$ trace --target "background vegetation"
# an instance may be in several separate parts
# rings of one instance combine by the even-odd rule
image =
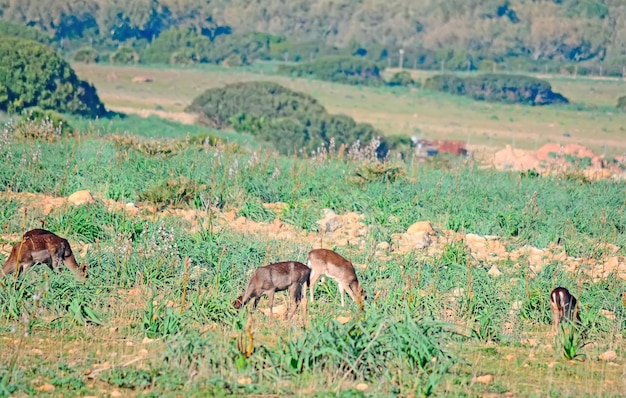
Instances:
[[[42,44],[31,40],[14,37],[0,36],[0,110],[20,113],[22,109],[34,106],[46,109],[92,117],[101,116],[106,113],[104,106],[98,96],[94,86],[79,79],[68,63],[53,50]]]
[[[509,103],[517,103],[533,105],[566,104],[568,100],[559,93],[554,93],[548,81],[527,76],[506,74],[481,74],[483,75],[465,77],[452,75],[435,75],[425,80],[423,87],[427,89],[435,90],[457,95],[465,95],[477,100],[495,101]]]
[[[398,50],[403,47],[405,66],[419,66],[423,68],[445,68],[449,70],[487,68],[494,62],[511,70],[541,69],[548,64],[558,68],[569,63],[580,63],[585,66],[578,73],[598,72],[601,64],[605,73],[620,75],[626,59],[626,12],[621,2],[612,0],[470,0],[424,0],[408,4],[399,0],[356,2],[344,0],[331,6],[322,1],[295,1],[286,6],[281,0],[250,4],[244,1],[179,2],[171,0],[121,1],[1,0],[0,12],[3,19],[36,26],[44,31],[66,51],[74,51],[86,45],[113,51],[122,42],[141,50],[168,29],[191,29],[219,47],[217,37],[234,34],[245,35],[257,32],[271,34],[269,56],[291,60],[308,60],[319,55],[342,54],[364,56],[375,61],[388,60],[398,63]],[[253,47],[264,47],[267,43],[266,38],[255,38]],[[244,58],[243,47],[237,44],[237,52]],[[184,46],[175,51],[190,51]]]
[[[250,133],[262,141],[270,142],[283,154],[293,154],[304,149],[308,151],[330,147],[337,148],[351,145],[359,140],[365,145],[374,139],[380,143],[381,133],[368,124],[357,123],[350,117],[343,115],[331,115],[311,96],[296,92],[272,82],[247,82],[228,85],[222,88],[209,89],[194,100],[186,110],[199,113],[201,122],[217,128],[231,127],[238,131]],[[374,151],[379,148],[376,143]],[[386,152],[379,155],[385,156]]]

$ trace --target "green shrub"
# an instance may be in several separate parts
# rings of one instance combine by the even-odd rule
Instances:
[[[147,63],[160,63],[187,64],[197,62],[206,62],[211,45],[210,39],[197,33],[196,31],[190,28],[181,28],[175,27],[162,32],[150,45],[143,54],[142,58],[142,62]]]
[[[35,28],[20,24],[4,20],[0,20],[0,37],[4,36],[11,37],[27,39],[32,40],[38,42],[42,44],[49,44],[51,40],[50,37],[43,32]]]
[[[117,64],[132,64],[140,62],[140,56],[136,51],[129,47],[121,47],[110,55],[110,62]]]
[[[415,82],[408,71],[402,71],[395,73],[392,77],[387,83],[390,86],[408,86],[413,85],[416,83]]]
[[[231,127],[239,131],[251,133],[263,141],[270,142],[282,153],[292,153],[302,148],[314,149],[323,145],[328,146],[333,137],[337,146],[357,141],[366,142],[382,134],[369,124],[357,123],[350,117],[343,115],[331,115],[311,96],[291,90],[272,82],[244,82],[207,90],[192,102],[187,111],[199,113],[201,122],[216,128]]]
[[[622,96],[618,98],[618,99],[616,107],[621,110],[624,111],[626,111],[626,96]],[[1,95],[0,93],[0,104],[1,102]]]
[[[323,80],[356,85],[372,85],[374,86],[382,84],[383,80],[380,74],[381,70],[375,62],[356,57],[335,56],[316,59],[316,60],[297,65],[279,65],[277,72],[297,77],[310,76]]]
[[[74,62],[89,63],[97,63],[99,60],[99,54],[94,48],[90,47],[83,47],[74,54],[72,58]]]
[[[85,81],[79,80],[70,65],[53,50],[40,43],[31,40],[8,37],[0,37],[0,110],[19,112],[25,108],[37,106],[43,109],[77,114],[90,117],[100,116],[106,113],[104,106],[100,100],[94,87]]]
[[[544,80],[522,75],[498,74],[484,74],[462,78],[457,76],[444,74],[445,75],[436,75],[427,79],[424,84],[424,88],[440,91],[457,95],[465,95],[477,100],[493,101],[509,103],[517,103],[533,105],[543,105],[568,103],[567,99],[560,94],[553,92],[550,84]]]
[[[22,112],[22,116],[17,126],[17,130],[21,136],[33,138],[53,139],[57,137],[69,135],[73,133],[73,129],[65,117],[61,114],[55,111],[47,110],[43,110],[40,108],[30,108]]]

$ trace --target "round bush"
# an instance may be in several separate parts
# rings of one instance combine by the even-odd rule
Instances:
[[[53,50],[42,44],[31,40],[5,36],[0,38],[0,110],[12,112],[20,112],[25,108],[37,106],[43,109],[55,110],[59,112],[76,114],[89,117],[101,116],[107,114],[104,106],[100,100],[94,87],[90,84],[79,79],[70,65]]]

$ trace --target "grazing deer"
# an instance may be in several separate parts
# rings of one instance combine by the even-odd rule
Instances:
[[[72,251],[70,244],[66,239],[62,238],[51,232],[43,229],[33,229],[25,233],[21,242],[15,244],[2,269],[2,275],[9,275],[16,271],[18,275],[37,263],[46,263],[53,271],[60,272],[60,264],[65,264],[68,268],[78,274],[79,278],[84,279],[87,277],[87,265],[79,266]]]
[[[314,289],[315,284],[320,277],[326,276],[337,281],[341,298],[341,305],[345,307],[344,298],[344,290],[355,302],[359,303],[366,298],[366,294],[358,280],[352,263],[334,251],[326,249],[314,249],[308,253],[308,264],[311,268],[310,299],[313,303]]]
[[[243,295],[238,297],[233,303],[233,306],[238,309],[244,306],[252,299],[254,299],[254,308],[256,308],[261,297],[266,294],[269,299],[270,315],[273,319],[273,304],[275,292],[283,291],[288,289],[291,297],[291,304],[293,308],[292,315],[296,310],[302,298],[302,288],[305,282],[309,285],[311,269],[302,263],[294,261],[276,263],[256,269]]]
[[[581,321],[578,310],[577,300],[566,288],[558,287],[551,292],[550,299],[550,304],[552,313],[554,334],[558,334],[559,324],[565,319],[578,325],[580,325]]]

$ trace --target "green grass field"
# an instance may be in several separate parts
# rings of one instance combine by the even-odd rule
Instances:
[[[576,172],[547,176],[484,169],[470,160],[439,157],[430,161],[381,164],[361,156],[283,157],[257,144],[246,135],[151,117],[131,116],[91,122],[69,118],[79,133],[49,142],[22,136],[13,126],[0,129],[0,223],[3,260],[24,231],[42,226],[68,239],[79,262],[89,264],[89,279],[81,283],[66,269],[57,274],[40,264],[18,278],[0,278],[0,396],[129,396],[133,397],[276,396],[357,397],[428,396],[619,397],[626,391],[626,305],[623,301],[626,283],[616,272],[603,276],[604,264],[622,263],[626,252],[625,192],[623,182],[608,180],[590,182]],[[443,106],[464,125],[490,124],[501,127],[505,112],[517,115],[514,124],[523,132],[543,113],[573,126],[572,116],[607,118],[609,108],[528,108],[478,103],[432,93],[359,88],[259,74],[256,68],[240,71],[215,68],[180,70],[76,65],[79,74],[95,83],[107,106],[167,112],[161,115],[190,122],[180,111],[206,86],[265,77],[313,94],[332,111],[368,116],[388,133],[412,133],[400,129],[403,117],[426,134],[425,117],[435,126],[448,126]],[[292,319],[267,316],[268,300],[263,297],[257,309],[235,310],[231,304],[244,290],[255,267],[289,259],[306,262],[307,252],[323,243],[351,260],[368,296],[362,307],[348,299],[341,308],[336,284],[328,279],[315,288],[315,302],[301,307]],[[580,342],[552,338],[549,291],[560,284],[578,297],[585,336]],[[508,254],[530,245],[564,252],[535,272],[530,254],[514,259],[496,256],[476,257],[464,235],[498,236]],[[343,243],[334,235],[317,231],[325,209],[362,214],[362,226]],[[430,220],[441,246],[431,249],[398,250],[395,237],[417,221]],[[92,192],[97,202],[78,207],[58,200],[84,188]],[[287,293],[277,293],[274,305],[278,314],[288,304]],[[435,114],[413,118],[411,109],[419,104]],[[131,84],[131,78],[142,75],[155,78],[151,84]],[[579,96],[592,81],[570,81]],[[600,356],[611,349],[618,358],[603,361]],[[597,102],[617,92],[607,86]],[[609,126],[616,126],[623,116],[615,114]],[[581,264],[574,272],[567,271],[575,261]],[[280,203],[282,211],[263,205]],[[490,271],[494,265],[502,272],[498,277]]]
[[[368,122],[381,129],[387,134],[416,135],[431,138],[461,139],[473,144],[496,146],[510,144],[519,148],[534,149],[547,142],[578,143],[589,147],[598,153],[605,153],[610,156],[622,154],[626,151],[626,115],[614,109],[618,97],[626,93],[626,81],[555,77],[547,79],[553,84],[554,90],[566,96],[573,103],[565,107],[534,107],[478,102],[465,98],[421,90],[357,87],[307,79],[293,79],[273,74],[270,63],[244,69],[228,69],[214,66],[182,69],[75,64],[75,68],[80,77],[94,83],[106,105],[123,110],[164,110],[175,113],[174,118],[198,95],[209,88],[240,81],[263,80],[275,81],[292,89],[309,93],[319,100],[330,112],[347,114],[359,121]],[[147,84],[130,82],[135,76],[149,76],[155,81]],[[423,79],[428,73],[420,73],[415,76]]]

